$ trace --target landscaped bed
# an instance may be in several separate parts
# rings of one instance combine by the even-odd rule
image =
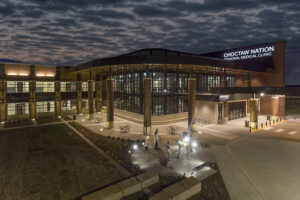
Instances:
[[[44,124],[48,123],[61,122],[61,120],[57,118],[54,117],[56,116],[44,116],[40,117],[37,117],[36,121],[38,125],[39,124]]]
[[[21,126],[25,126],[32,125],[34,124],[32,120],[30,119],[18,119],[16,120],[12,120],[5,122],[4,127],[5,128],[17,127]]]
[[[129,151],[133,145],[133,141],[128,139],[127,140],[108,136],[108,137],[98,134],[83,126],[76,122],[69,122],[70,126],[71,125],[85,136],[95,144],[99,147],[111,157],[115,160],[134,175],[136,175],[143,172],[137,168],[137,167],[130,162],[130,156]]]

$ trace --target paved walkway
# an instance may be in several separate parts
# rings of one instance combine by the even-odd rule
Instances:
[[[15,129],[19,129],[31,127],[42,126],[49,125],[58,124],[65,123],[60,121],[58,122],[53,122],[41,124],[35,124],[23,126],[12,127],[6,128],[0,128],[0,131],[11,130]]]
[[[102,150],[92,142],[83,135],[68,123],[63,119],[61,118],[62,121],[71,129],[80,137],[88,144],[92,147],[99,153],[104,157],[112,164],[118,169],[126,176],[132,176],[132,174],[123,167],[109,156]]]

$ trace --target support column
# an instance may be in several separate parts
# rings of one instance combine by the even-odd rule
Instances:
[[[143,79],[144,85],[144,121],[144,127],[143,131],[144,135],[150,135],[151,133],[151,126],[152,108],[152,94],[151,89],[152,79],[150,78],[145,78]]]
[[[244,87],[250,87],[251,83],[250,82],[250,75],[248,72],[246,78],[244,81]]]
[[[3,122],[7,121],[7,82],[2,80],[0,83],[0,121]]]
[[[226,102],[228,101],[224,102],[224,119],[226,123],[228,120],[229,111],[228,108],[228,102]]]
[[[76,103],[77,102],[76,106],[77,110],[77,114],[81,114],[82,112],[82,83],[83,82],[80,81],[76,82],[76,89],[77,95],[77,99]]]
[[[114,126],[114,80],[112,78],[108,78],[106,81],[107,93],[107,128],[113,128]]]
[[[196,94],[196,79],[194,78],[189,78],[188,81],[188,129],[192,132],[196,131],[196,125],[194,117],[195,113]]]
[[[95,83],[96,97],[96,103],[95,101],[96,105],[95,105],[96,107],[96,112],[101,112],[103,104],[102,103],[102,78],[100,81],[96,81]]]
[[[94,81],[92,80],[88,80],[88,119],[91,120],[94,118],[94,89],[93,91],[94,87]]]
[[[258,99],[250,99],[250,125],[251,129],[257,129],[258,125]]]
[[[56,118],[60,116],[61,116],[61,84],[58,80],[56,83],[55,81],[55,116]]]
[[[275,121],[280,117],[284,117],[285,115],[285,97],[281,96],[273,96],[271,99],[271,109],[272,109],[271,114],[271,118],[272,122],[274,119]]]
[[[30,81],[29,84],[29,115],[30,119],[35,119],[36,117],[36,82],[34,81]]]

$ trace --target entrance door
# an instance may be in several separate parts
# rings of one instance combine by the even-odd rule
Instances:
[[[240,101],[242,102],[234,102],[228,103],[228,111],[229,115],[228,116],[228,120],[232,120],[234,119],[246,117],[246,102],[244,101]]]

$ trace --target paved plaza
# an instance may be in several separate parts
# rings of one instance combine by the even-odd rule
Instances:
[[[179,122],[156,125],[152,126],[152,136],[155,129],[159,129],[160,143],[160,151],[153,150],[153,138],[151,135],[149,139],[150,149],[146,157],[143,145],[133,154],[131,158],[134,163],[140,166],[144,170],[156,168],[163,173],[169,173],[173,172],[190,176],[193,168],[209,161],[216,161],[220,168],[224,180],[230,195],[233,200],[247,199],[268,199],[273,200],[280,199],[295,200],[300,198],[300,192],[296,189],[300,183],[297,178],[300,174],[296,167],[300,165],[299,153],[300,154],[300,122],[296,120],[288,120],[272,125],[251,133],[245,126],[245,118],[233,120],[221,125],[214,124],[210,125],[202,125],[196,128],[201,132],[193,136],[200,143],[207,143],[212,145],[211,148],[198,147],[194,152],[188,155],[183,151],[181,160],[177,159],[178,151],[177,141],[182,138],[182,132],[187,130],[187,120],[183,120]],[[106,129],[106,113],[97,113],[94,117],[102,120],[99,124],[94,120],[87,120],[85,116],[77,116],[77,121],[88,128],[100,134],[123,138],[138,139],[146,139],[142,133],[143,125],[138,121],[125,119],[115,116],[115,125],[112,130]],[[165,154],[164,146],[166,141],[170,141],[172,153],[172,170],[168,169],[163,161]],[[203,170],[196,175],[201,180],[213,172],[206,168],[207,171]],[[127,133],[120,133],[120,126],[130,125],[132,129]],[[171,126],[177,126],[177,134],[171,135],[167,129]],[[259,124],[266,122],[266,116],[259,116]]]

